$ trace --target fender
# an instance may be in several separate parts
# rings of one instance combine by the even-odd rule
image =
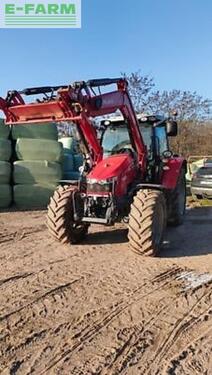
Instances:
[[[167,166],[167,169],[163,170],[162,181],[162,185],[163,185],[165,189],[173,189],[175,188],[180,174],[183,167],[185,170],[185,172],[186,174],[187,166],[186,160],[180,157],[175,157],[173,158],[167,159],[167,161],[164,165],[165,169]]]

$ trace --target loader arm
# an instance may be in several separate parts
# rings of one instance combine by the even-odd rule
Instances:
[[[29,88],[21,91],[9,91],[5,99],[0,98],[0,108],[4,113],[6,117],[5,123],[8,125],[25,124],[30,124],[50,122],[72,122],[76,124],[90,154],[92,159],[94,165],[103,158],[103,151],[99,141],[98,142],[96,131],[90,119],[99,116],[107,115],[116,111],[120,110],[128,124],[131,135],[132,143],[138,155],[138,160],[141,171],[146,171],[146,148],[139,130],[138,122],[127,88],[128,84],[125,79],[120,78],[116,79],[96,79],[85,82],[76,82],[68,86],[53,86]],[[112,84],[117,84],[117,90],[103,94],[99,91],[101,86],[107,86]],[[44,95],[43,99],[38,99],[31,103],[26,103],[22,96],[38,96]],[[98,86],[99,92],[97,95],[94,90]]]

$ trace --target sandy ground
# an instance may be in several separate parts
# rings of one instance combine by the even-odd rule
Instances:
[[[144,374],[167,374],[171,375],[194,374],[208,375],[212,374],[212,242],[212,207],[188,209],[185,224],[177,229],[172,228],[167,231],[164,248],[158,258],[144,258],[132,252],[128,246],[125,227],[121,225],[111,228],[93,226],[85,243],[77,246],[63,246],[54,241],[49,235],[45,225],[45,212],[6,212],[0,214],[0,374],[71,374],[75,375]]]

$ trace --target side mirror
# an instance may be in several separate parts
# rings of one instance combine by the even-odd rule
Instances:
[[[178,132],[178,125],[176,121],[172,120],[168,120],[166,123],[166,128],[167,136],[172,137],[177,136]]]
[[[173,155],[172,151],[171,150],[167,150],[163,152],[162,156],[166,159],[170,159]]]

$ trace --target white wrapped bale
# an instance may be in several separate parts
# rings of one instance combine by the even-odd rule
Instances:
[[[63,147],[65,153],[70,153],[72,154],[78,152],[78,149],[76,140],[72,137],[63,137],[65,138],[61,138],[58,140],[62,143]]]

